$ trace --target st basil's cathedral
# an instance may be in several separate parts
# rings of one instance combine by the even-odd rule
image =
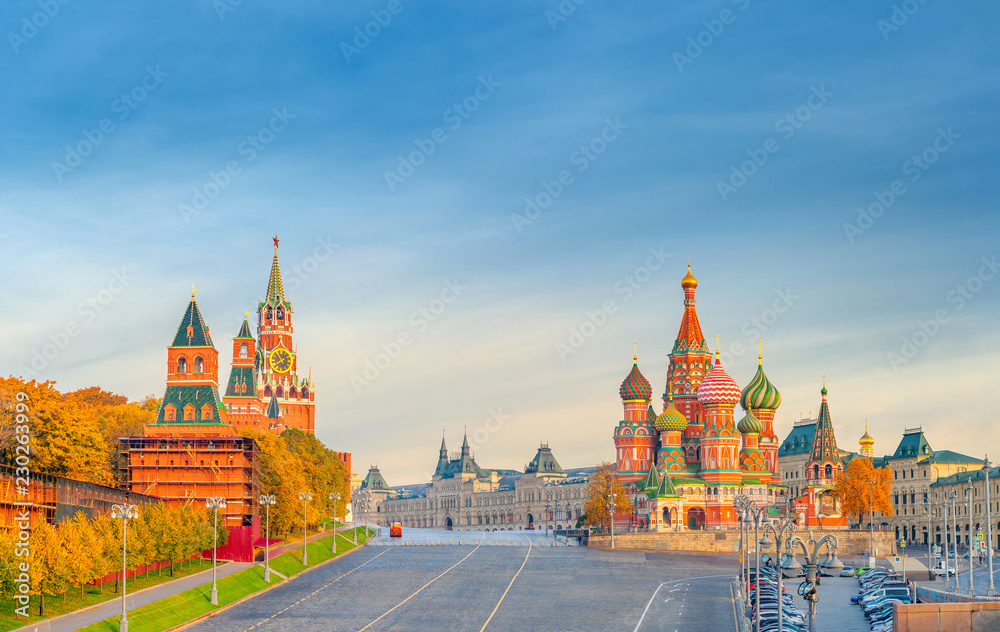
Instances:
[[[634,509],[626,523],[653,531],[735,528],[739,525],[733,502],[739,493],[768,508],[770,516],[793,509],[800,517],[822,515],[824,526],[847,525],[837,501],[830,492],[833,479],[842,470],[826,399],[826,387],[822,391],[821,424],[817,423],[815,447],[807,472],[813,472],[802,498],[789,499],[787,486],[782,485],[778,460],[779,442],[773,427],[775,413],[781,403],[781,394],[765,375],[759,352],[757,372],[743,390],[720,364],[717,336],[715,359],[705,340],[696,310],[695,293],[698,284],[689,267],[681,283],[684,294],[684,313],[669,359],[663,396],[663,412],[657,415],[652,404],[652,387],[637,366],[637,356],[619,391],[625,413],[614,432],[618,480],[627,490]],[[737,422],[734,409],[740,403],[744,413]]]

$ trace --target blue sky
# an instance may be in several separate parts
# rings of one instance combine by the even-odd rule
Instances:
[[[782,436],[799,416],[816,411],[825,374],[840,445],[853,450],[867,418],[879,452],[892,452],[904,427],[924,426],[933,447],[978,455],[998,443],[996,321],[998,81],[995,3],[898,3],[858,2],[826,3],[698,2],[678,8],[658,3],[461,3],[187,2],[130,4],[7,2],[0,11],[0,73],[5,83],[0,108],[0,283],[17,316],[0,321],[0,373],[16,373],[69,327],[74,333],[37,374],[69,389],[95,384],[136,398],[163,392],[165,352],[193,285],[220,352],[267,285],[272,235],[278,233],[302,365],[312,365],[318,388],[318,435],[334,449],[353,451],[358,470],[377,461],[393,485],[427,479],[443,429],[454,448],[467,426],[484,467],[519,467],[547,440],[565,467],[612,458],[611,432],[622,412],[616,393],[638,339],[640,366],[659,393],[683,307],[679,282],[690,251],[705,336],[720,335],[732,376],[743,384],[754,374],[755,340],[764,337],[766,370],[785,398],[776,418]],[[391,360],[379,357],[402,333],[413,341]],[[368,361],[388,365],[367,385],[357,386]],[[581,325],[589,334],[580,348],[570,346]]]

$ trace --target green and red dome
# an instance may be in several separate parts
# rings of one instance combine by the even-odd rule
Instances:
[[[623,401],[637,400],[646,401],[650,399],[652,390],[649,382],[642,374],[634,362],[632,369],[623,382],[620,388],[620,396]]]
[[[759,363],[757,372],[751,382],[742,390],[740,402],[745,410],[775,410],[781,405],[781,396],[779,392],[763,373],[762,364]]]
[[[737,430],[743,434],[759,434],[763,432],[764,427],[762,422],[757,417],[753,415],[752,411],[747,410],[746,415],[737,423]]]

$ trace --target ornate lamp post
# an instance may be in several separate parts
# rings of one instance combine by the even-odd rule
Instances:
[[[617,494],[613,490],[608,494],[609,502],[609,510],[610,518],[609,516],[610,532],[611,537],[610,540],[610,548],[615,549],[614,540],[614,525],[615,509],[614,505]]]
[[[987,593],[987,597],[993,597],[995,593],[993,574],[993,548],[991,524],[991,512],[989,490],[989,477],[991,465],[987,455],[984,459],[983,470],[985,473],[985,490],[986,512],[987,540],[987,551],[988,563],[989,583]]]
[[[809,627],[811,632],[815,632],[815,611],[818,600],[818,594],[815,589],[818,567],[817,560],[821,547],[825,544],[834,552],[834,556],[824,566],[829,570],[834,571],[843,568],[843,564],[835,557],[835,551],[838,547],[838,541],[835,535],[827,535],[816,541],[810,531],[809,538],[805,544],[800,538],[793,536],[788,543],[789,547],[800,546],[806,560],[807,576],[806,580],[809,585],[804,592],[799,592],[810,602],[809,615]],[[808,547],[812,547],[811,553]]]
[[[792,538],[794,533],[795,526],[795,522],[786,518],[779,526],[769,523],[764,525],[763,530],[763,536],[759,542],[760,546],[765,549],[770,547],[771,541],[767,539],[767,532],[770,531],[774,534],[776,549],[776,559],[779,565],[778,571],[778,631],[783,630],[783,575],[780,568],[781,552],[783,542]]]
[[[952,507],[951,515],[952,519],[952,531],[953,541],[952,546],[955,556],[955,568],[956,574],[953,582],[949,574],[949,587],[957,591],[959,589],[957,576],[958,554],[958,535],[956,525],[956,510],[955,503],[957,495],[953,492],[948,496],[951,501]],[[946,568],[946,575],[948,571]]]
[[[972,478],[970,474],[966,491],[968,498],[969,509],[968,513],[969,517],[969,528],[970,538],[972,535],[973,505],[973,491]],[[968,549],[969,563],[969,582],[968,595],[975,596],[973,574],[973,560],[971,542]],[[958,564],[957,554],[956,556],[956,569]]]
[[[217,546],[218,524],[218,510],[226,508],[226,499],[222,497],[211,497],[206,500],[206,506],[210,509],[214,510],[213,552],[212,562],[213,572],[213,579],[210,598],[211,605],[218,605],[217,586],[217,571],[216,564]]]
[[[767,508],[758,506],[751,502],[749,512],[754,525],[754,546],[755,568],[755,580],[757,583],[757,589],[755,593],[755,612],[759,614],[756,618],[756,632],[760,632],[760,620],[759,616],[760,608],[760,574],[759,570],[760,566],[760,554],[759,547],[758,530],[761,525]]]
[[[929,500],[924,500],[924,513],[926,514],[928,522],[927,531],[927,567],[929,571],[932,568],[931,561],[931,549],[932,545],[931,526],[931,516]]]
[[[126,504],[120,505],[115,503],[112,507],[112,518],[122,520],[122,566],[122,611],[119,628],[120,632],[128,632],[128,622],[126,612],[126,552],[127,530],[127,520],[137,518],[138,516],[138,509],[136,505]]]
[[[312,499],[311,493],[307,491],[304,491],[299,493],[299,500],[302,500],[304,505],[303,539],[303,555],[302,562],[304,566],[307,566],[307,513],[308,501]]]
[[[265,506],[266,516],[265,547],[265,580],[268,584],[270,581],[269,556],[269,512],[270,506],[276,504],[276,499],[274,495],[261,495],[259,500],[261,505]]]
[[[332,551],[335,555],[337,551],[336,546],[337,527],[336,526],[337,520],[336,515],[337,517],[337,501],[341,500],[341,495],[338,493],[330,493],[328,498],[334,502],[334,513],[333,540]]]

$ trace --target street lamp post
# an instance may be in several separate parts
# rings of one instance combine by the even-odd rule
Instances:
[[[333,539],[332,551],[336,556],[337,548],[336,550],[337,522],[337,501],[341,500],[341,495],[338,493],[330,493],[329,498],[333,501],[334,505],[334,512]]]
[[[987,549],[988,565],[989,583],[987,593],[987,597],[993,597],[995,593],[994,587],[993,570],[993,548],[991,524],[991,512],[989,490],[989,477],[991,465],[987,455],[984,460],[983,469],[985,473],[985,491],[986,513],[987,537]]]
[[[806,580],[814,585],[812,590],[804,595],[810,601],[809,614],[809,628],[811,632],[815,632],[816,603],[818,602],[818,594],[815,590],[815,584],[817,577],[818,566],[817,561],[820,549],[825,543],[834,556],[823,565],[829,570],[833,571],[844,567],[834,555],[838,546],[838,541],[835,535],[827,535],[816,541],[810,531],[808,540],[804,543],[799,537],[793,537],[788,541],[789,548],[799,545],[806,560],[807,576]],[[806,544],[812,547],[811,554]]]
[[[927,528],[927,568],[929,571],[932,567],[931,560],[931,548],[932,544],[931,527],[931,516],[929,500],[924,500],[924,512],[927,516],[928,525]]]
[[[112,507],[112,518],[122,520],[122,549],[123,553],[122,558],[122,611],[119,628],[120,632],[128,632],[128,622],[126,612],[126,552],[127,530],[127,520],[138,517],[138,509],[136,505],[127,504],[121,505],[115,503]]]
[[[957,495],[953,492],[949,495],[952,505],[951,517],[952,519],[952,531],[953,541],[952,546],[955,556],[955,572],[954,581],[949,580],[949,587],[957,591],[959,589],[957,576],[958,556],[958,537],[956,525],[956,508],[955,504]],[[949,579],[953,576],[949,575]],[[946,568],[946,573],[948,572]]]
[[[869,485],[870,497],[870,538],[869,561],[869,565],[873,566],[874,546],[874,539],[873,496],[873,491],[876,481],[867,481]]]
[[[269,512],[270,506],[276,504],[276,499],[274,495],[261,495],[259,500],[261,505],[265,506],[266,516],[265,545],[265,582],[270,583],[269,554]]]
[[[760,566],[759,535],[758,530],[761,525],[767,508],[758,506],[751,502],[750,511],[754,526],[754,546],[755,568],[755,580],[757,583],[757,588],[755,592],[755,610],[756,632],[760,632],[760,619],[759,615],[760,611]]]
[[[615,516],[614,505],[616,497],[616,493],[612,490],[608,495],[609,501],[609,512],[610,538],[610,548],[615,549],[614,540],[614,518]]]
[[[217,570],[216,565],[217,547],[218,525],[218,510],[226,508],[226,499],[222,497],[211,497],[205,500],[207,507],[214,510],[213,552],[212,562],[213,572],[213,578],[210,599],[211,605],[218,605],[217,584]]]
[[[973,505],[973,492],[972,477],[970,476],[966,491],[968,497],[969,513],[969,527],[970,539],[972,535]],[[971,545],[971,541],[968,549],[969,563],[969,582],[968,595],[975,596],[973,574],[973,559]],[[958,564],[957,555],[956,556],[956,568]]]
[[[771,543],[767,538],[767,533],[769,530],[774,533],[776,549],[776,560],[778,567],[778,631],[783,630],[783,574],[781,570],[781,550],[783,541],[789,540],[793,537],[795,525],[794,521],[790,520],[786,518],[779,526],[769,523],[764,525],[763,530],[763,536],[759,542],[761,548],[769,548]]]
[[[307,566],[307,513],[308,501],[312,499],[311,493],[307,491],[304,491],[299,493],[299,500],[303,500],[304,510],[303,535],[303,553],[302,562],[304,566]]]

